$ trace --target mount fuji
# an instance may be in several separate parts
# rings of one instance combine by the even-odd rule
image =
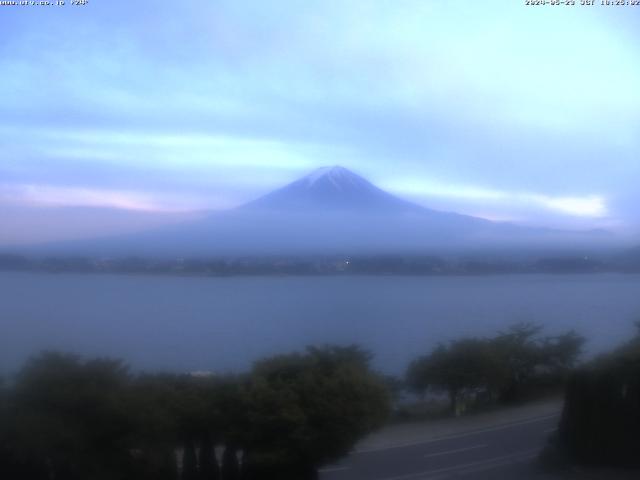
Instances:
[[[591,234],[524,227],[506,223],[499,223],[475,217],[429,209],[399,198],[377,187],[364,178],[340,166],[321,168],[283,187],[250,202],[230,210],[213,212],[198,220],[139,233],[42,246],[52,253],[72,252],[77,255],[128,255],[181,257],[247,255],[422,253],[510,247],[518,248],[572,246],[594,242]]]

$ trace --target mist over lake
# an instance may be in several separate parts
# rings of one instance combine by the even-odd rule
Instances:
[[[441,342],[467,335],[490,335],[517,321],[535,321],[545,326],[549,335],[572,327],[589,339],[585,349],[591,354],[610,348],[634,333],[633,320],[640,318],[640,276],[611,274],[575,275],[515,275],[439,277],[382,276],[320,277],[233,277],[223,278],[23,273],[0,273],[0,372],[14,371],[25,359],[43,349],[56,349],[91,355],[122,357],[135,369],[185,371],[203,370],[220,372],[244,370],[258,357],[304,348],[308,344],[337,343],[357,343],[374,352],[374,367],[389,373],[401,373],[411,359]]]

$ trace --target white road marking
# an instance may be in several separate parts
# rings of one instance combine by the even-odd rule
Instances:
[[[539,449],[534,449],[513,454],[496,457],[480,461],[432,470],[390,477],[385,477],[377,480],[435,480],[440,475],[452,472],[463,472],[470,473],[476,471],[485,470],[533,458],[539,451]]]
[[[343,467],[330,467],[324,468],[317,470],[321,473],[327,473],[341,471],[349,470],[350,467],[345,466]]]
[[[449,472],[440,472],[434,476],[424,477],[419,480],[437,480],[450,478],[450,475],[453,471],[456,476],[463,475],[474,474],[474,478],[477,478],[477,473],[484,471],[495,469],[501,467],[526,461],[534,458],[538,455],[539,450],[530,451],[524,452],[503,458],[500,457],[470,464],[459,466],[454,469],[453,466]]]
[[[451,454],[467,451],[476,449],[485,448],[489,445],[486,444],[480,444],[482,445],[478,445],[467,447],[461,448],[445,451],[424,455],[424,458],[427,458],[439,456]]]
[[[560,416],[560,413],[553,414],[537,417],[526,420],[499,425],[498,426],[479,429],[457,434],[446,435],[430,439],[420,440],[417,441],[391,445],[383,447],[376,447],[368,449],[351,451],[352,456],[353,455],[370,453],[407,447],[420,445],[442,441],[446,440],[462,438],[488,432],[503,430],[519,426],[543,421]]]

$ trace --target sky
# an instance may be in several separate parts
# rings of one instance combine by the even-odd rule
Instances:
[[[381,0],[377,1],[152,1],[91,0],[84,6],[0,6],[0,245],[130,230],[185,218],[203,210],[234,208],[324,165],[338,164],[361,174],[383,189],[426,206],[502,221],[576,229],[604,228],[622,232],[640,232],[638,180],[640,176],[640,6],[528,6],[513,0],[474,2]],[[109,212],[110,221],[95,221],[98,209]]]

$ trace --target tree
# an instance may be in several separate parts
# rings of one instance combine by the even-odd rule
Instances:
[[[555,336],[545,338],[541,341],[540,350],[541,348],[542,363],[553,373],[564,375],[569,371],[574,368],[582,352],[585,341],[584,337],[571,330],[571,331]]]
[[[182,480],[198,480],[198,465],[196,452],[194,443],[188,439],[185,443],[184,448],[182,470]]]
[[[17,477],[20,472],[20,468],[17,464],[17,459],[12,448],[13,441],[10,431],[10,420],[11,414],[9,406],[9,391],[5,388],[4,379],[0,378],[0,478],[8,478]]]
[[[640,444],[637,440],[637,434],[640,429],[640,331],[637,336],[612,352],[601,356],[572,374],[567,385],[564,408],[559,428],[556,447],[572,461],[585,464],[633,467],[640,467]]]
[[[482,392],[493,392],[504,376],[504,370],[500,364],[499,359],[492,350],[490,341],[471,338],[453,341],[447,345],[441,344],[429,354],[419,358],[410,364],[406,375],[408,384],[415,390],[422,393],[429,389],[446,392],[449,398],[451,413],[459,414],[460,400],[466,395]]]
[[[369,355],[356,347],[309,348],[304,354],[281,355],[264,360],[255,365],[247,391],[249,430],[245,439],[246,465],[256,478],[271,478],[303,480],[317,477],[317,468],[324,463],[333,461],[347,454],[359,438],[379,426],[387,415],[389,406],[387,393],[382,382],[369,368]]]
[[[215,454],[211,439],[211,435],[209,433],[205,433],[202,439],[200,451],[200,472],[199,480],[220,480],[220,471]]]
[[[555,377],[556,384],[562,384],[566,379],[567,374],[575,365],[581,353],[585,338],[572,331],[554,336],[540,337],[541,326],[526,322],[514,325],[505,332],[500,333],[493,341],[493,347],[506,369],[507,374],[499,396],[503,402],[512,402],[521,399],[527,388],[537,379],[544,377]]]
[[[449,398],[451,412],[459,415],[462,398],[485,396],[490,401],[498,398],[505,402],[512,402],[522,398],[524,392],[534,387],[562,385],[579,357],[585,339],[572,331],[555,336],[540,337],[541,327],[528,323],[519,323],[494,337],[486,339],[464,338],[437,346],[432,352],[413,361],[406,372],[406,383],[417,392],[437,391],[446,392]]]
[[[227,444],[224,449],[222,459],[222,467],[221,471],[223,480],[240,480],[240,467],[238,461],[236,448],[231,444]]]
[[[179,406],[181,402],[180,392],[177,386],[180,377],[172,374],[144,374],[133,379],[129,388],[127,401],[129,414],[132,419],[134,426],[131,438],[131,444],[136,450],[137,477],[150,480],[176,480],[178,477],[175,451],[182,446],[183,439],[179,421]]]
[[[13,394],[13,411],[14,449],[35,465],[46,465],[47,477],[71,479],[117,479],[126,477],[129,466],[130,455],[126,443],[131,428],[124,402],[124,393],[129,377],[126,367],[118,360],[98,359],[85,362],[74,356],[55,353],[44,353],[29,361],[17,376]]]
[[[506,377],[500,393],[501,399],[506,402],[516,401],[520,396],[522,387],[533,375],[537,365],[543,364],[544,356],[539,347],[537,336],[542,330],[541,326],[527,322],[522,322],[512,326],[506,331],[499,334],[493,341],[493,347],[500,357],[502,363],[506,368]]]

